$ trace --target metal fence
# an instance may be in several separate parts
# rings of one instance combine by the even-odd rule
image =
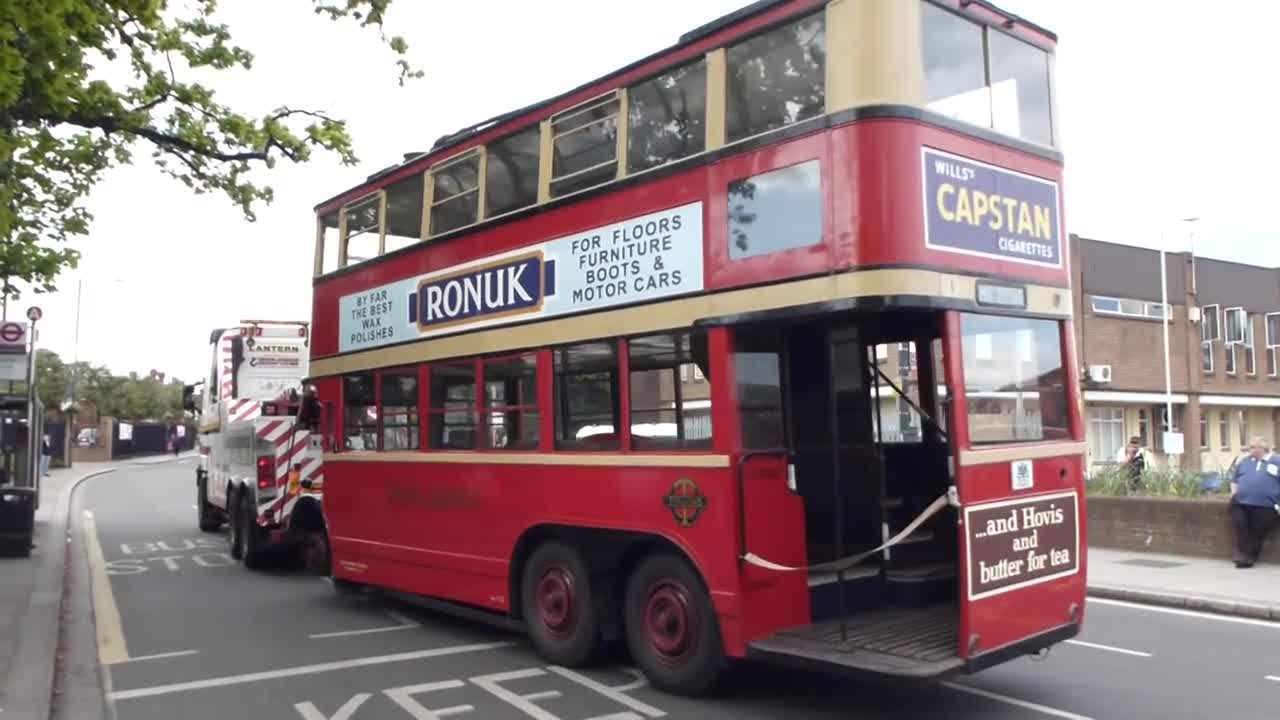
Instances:
[[[150,422],[134,423],[118,420],[114,425],[112,441],[112,458],[125,458],[146,455],[161,454],[170,451],[168,443],[170,433],[178,426],[171,423],[154,423]],[[187,424],[184,436],[179,439],[179,449],[185,450],[194,447],[195,427]]]

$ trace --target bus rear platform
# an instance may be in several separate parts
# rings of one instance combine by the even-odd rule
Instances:
[[[748,657],[763,662],[837,674],[859,676],[878,680],[929,681],[941,680],[954,675],[971,674],[1023,655],[1035,655],[1055,644],[1076,636],[1080,629],[1079,623],[1071,623],[1008,645],[968,658],[959,655],[959,609],[953,602],[921,607],[889,607],[852,614],[839,618],[784,629],[748,645]]]

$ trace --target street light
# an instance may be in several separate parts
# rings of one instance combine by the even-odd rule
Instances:
[[[74,408],[77,401],[78,393],[79,372],[80,372],[78,351],[79,343],[83,273],[77,277],[76,308],[74,330],[72,376],[69,403],[70,407]],[[105,278],[116,284],[123,284],[124,280],[117,277]]]
[[[1169,310],[1167,282],[1167,273],[1165,231],[1162,226],[1160,244],[1160,263],[1162,294],[1162,315],[1163,343],[1166,407],[1166,421],[1168,428],[1165,435],[1166,439],[1173,434],[1173,422],[1170,360],[1169,347],[1169,325],[1172,319]],[[1180,218],[1180,222],[1190,224],[1198,222],[1199,217]],[[1194,265],[1193,266],[1193,293],[1194,291]],[[1194,251],[1192,252],[1192,259],[1194,264]]]

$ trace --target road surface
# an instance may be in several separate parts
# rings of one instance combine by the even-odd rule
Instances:
[[[694,700],[667,695],[647,687],[638,672],[624,665],[576,672],[549,666],[519,636],[371,597],[340,597],[326,579],[280,572],[251,572],[231,562],[223,533],[205,534],[195,528],[193,460],[123,471],[87,482],[74,510],[86,533],[101,656],[109,680],[108,695],[119,720],[223,720],[228,717],[315,720],[427,720],[438,718],[596,720],[785,718],[792,720],[947,717],[956,719],[1121,718],[1276,720],[1280,699],[1280,624],[1090,600],[1083,636],[1039,660],[1026,659],[925,690],[904,690],[755,666],[737,669],[720,696]]]

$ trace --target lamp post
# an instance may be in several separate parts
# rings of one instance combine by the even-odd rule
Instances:
[[[74,408],[78,398],[78,385],[80,377],[80,372],[78,350],[79,344],[83,274],[77,277],[76,307],[74,329],[72,377],[70,391],[70,406]],[[110,281],[117,284],[124,284],[123,280],[117,277],[110,277]]]
[[[1166,421],[1168,428],[1166,437],[1173,434],[1173,423],[1170,358],[1169,347],[1169,325],[1172,319],[1169,312],[1165,232],[1162,227],[1160,243],[1160,262],[1162,297],[1161,319],[1162,319],[1165,386],[1165,397]],[[1179,220],[1183,223],[1198,223],[1199,217],[1189,217]]]

